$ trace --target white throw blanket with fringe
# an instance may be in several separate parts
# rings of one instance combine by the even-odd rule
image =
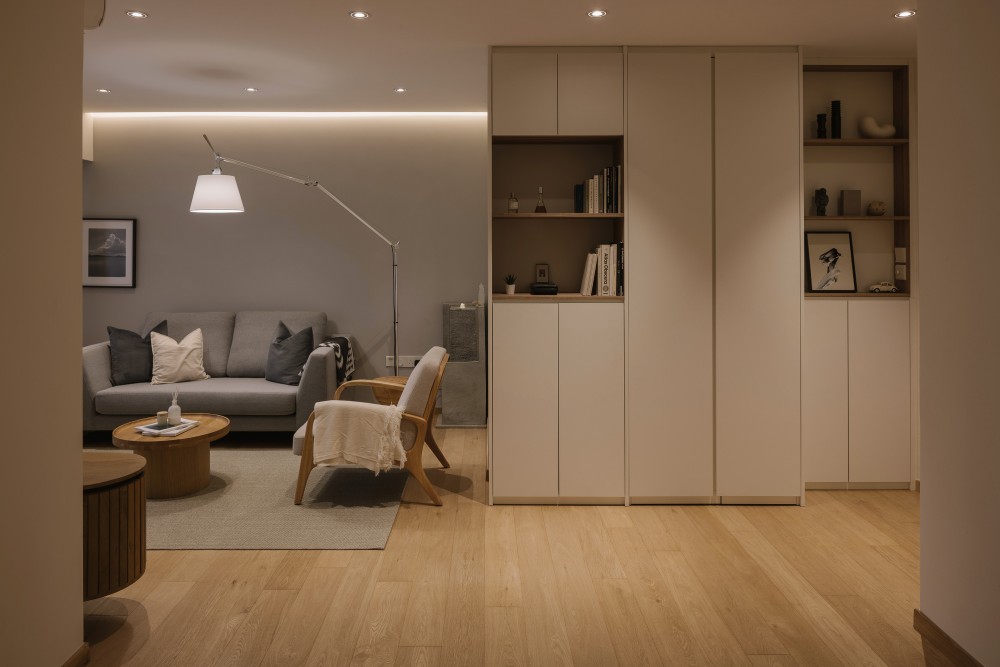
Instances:
[[[400,427],[403,411],[395,405],[386,406],[361,402],[331,400],[317,403],[314,410],[315,414],[313,426],[313,457],[315,465],[326,465],[359,464],[376,473],[390,469],[397,460],[400,466],[406,461],[406,452],[402,445]]]

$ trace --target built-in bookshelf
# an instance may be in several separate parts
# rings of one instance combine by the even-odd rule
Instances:
[[[805,212],[804,227],[805,232],[849,232],[851,237],[857,293],[811,292],[807,281],[804,294],[809,298],[839,298],[867,295],[869,286],[882,281],[893,281],[899,292],[870,293],[873,298],[898,298],[909,296],[913,261],[910,251],[909,133],[909,67],[904,64],[874,65],[808,64],[803,67],[804,177]],[[892,123],[896,131],[893,137],[871,138],[860,135],[859,120],[870,115],[880,124]],[[842,215],[839,206],[839,193],[843,190],[861,190],[861,214]],[[834,99],[841,102],[841,138],[832,138],[831,103]],[[817,215],[814,194],[818,188],[826,188],[829,198],[826,216]],[[867,215],[867,206],[874,201],[884,202],[886,211],[883,215]],[[817,137],[819,113],[827,113],[826,138]]]
[[[492,289],[495,299],[505,298],[503,277],[509,274],[517,276],[515,299],[543,298],[529,293],[538,263],[548,265],[550,280],[558,285],[560,297],[576,299],[599,298],[581,296],[579,292],[588,255],[601,245],[616,244],[624,241],[624,208],[622,164],[623,138],[619,136],[554,137],[494,137],[492,149]],[[595,191],[601,203],[596,207],[613,212],[587,212],[587,202],[581,202],[581,191],[586,192],[587,180],[602,180],[601,188]],[[535,213],[539,187],[542,187],[546,213]],[[519,212],[508,213],[508,198],[517,197]],[[621,294],[603,298],[622,302]]]

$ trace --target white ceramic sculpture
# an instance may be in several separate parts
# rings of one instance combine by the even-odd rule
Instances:
[[[864,116],[859,121],[859,132],[862,137],[871,138],[890,138],[895,136],[896,132],[894,125],[890,124],[879,125],[873,117],[869,116]]]

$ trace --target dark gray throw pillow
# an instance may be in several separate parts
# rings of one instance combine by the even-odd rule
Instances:
[[[152,375],[152,351],[150,337],[150,332],[143,336],[131,331],[108,326],[107,329],[109,337],[111,362],[111,381],[114,386],[135,383],[150,382]],[[163,335],[167,335],[167,322],[165,319],[150,330]]]
[[[313,336],[312,327],[307,327],[293,334],[289,330],[283,321],[279,321],[269,348],[265,372],[265,380],[294,386],[299,384],[304,365],[313,349]]]

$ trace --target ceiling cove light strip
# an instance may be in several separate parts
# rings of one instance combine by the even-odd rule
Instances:
[[[96,118],[132,118],[205,117],[242,117],[265,118],[368,118],[391,117],[486,117],[486,111],[441,112],[373,111],[341,112],[242,112],[238,111],[226,112],[186,112],[164,111],[162,112],[94,112],[90,114]]]

